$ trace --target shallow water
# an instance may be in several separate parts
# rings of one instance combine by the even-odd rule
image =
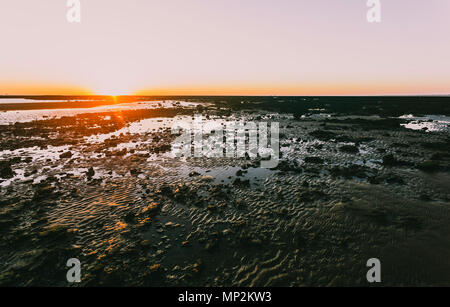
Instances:
[[[33,103],[37,103],[35,104],[42,103],[54,103],[65,102],[69,103],[73,101],[92,101],[94,100],[90,100],[84,99],[86,100],[81,99],[65,100],[37,100],[33,99],[17,98],[9,98],[5,99],[0,99],[0,104],[23,104],[28,103],[26,104]]]
[[[93,113],[127,110],[152,109],[163,108],[174,108],[181,107],[192,108],[198,105],[197,104],[188,102],[172,101],[142,101],[130,103],[124,103],[113,105],[107,105],[90,108],[80,108],[50,109],[30,110],[4,111],[0,112],[0,125],[14,124],[14,123],[19,122],[23,123],[37,120],[59,118],[66,116],[75,116],[80,114]],[[29,100],[24,102],[21,98],[19,103],[29,103]],[[43,102],[39,100],[33,102],[37,104]],[[42,101],[45,103],[48,102],[60,102],[58,101]]]
[[[431,132],[441,131],[444,132],[450,132],[450,117],[442,115],[428,115],[420,117],[416,117],[412,115],[404,115],[399,118],[407,120],[410,122],[401,125],[405,127],[405,128],[415,130],[423,130]]]

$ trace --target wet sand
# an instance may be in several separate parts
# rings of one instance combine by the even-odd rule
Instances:
[[[82,286],[368,286],[366,261],[370,258],[379,258],[382,265],[382,286],[450,285],[450,137],[447,125],[439,125],[439,129],[408,129],[412,119],[384,115],[377,111],[364,114],[354,111],[330,112],[322,107],[302,113],[270,108],[254,103],[227,104],[221,101],[202,101],[196,106],[173,106],[169,108],[108,110],[1,125],[0,156],[0,285],[31,286],[66,286],[66,263],[69,258],[78,258],[82,264]],[[170,153],[173,138],[169,128],[174,121],[187,120],[200,112],[211,121],[238,119],[280,122],[280,139],[281,161],[275,169],[261,169],[259,159],[174,158]]]

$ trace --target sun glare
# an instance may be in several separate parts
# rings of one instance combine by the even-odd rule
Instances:
[[[116,98],[114,97],[128,95],[131,93],[124,91],[116,91],[113,90],[109,91],[95,91],[95,94],[105,96],[110,96]]]
[[[121,86],[115,85],[107,86],[106,84],[102,84],[102,86],[94,87],[93,86],[93,91],[96,95],[113,96],[118,96],[131,95],[132,91],[126,88],[126,86]]]

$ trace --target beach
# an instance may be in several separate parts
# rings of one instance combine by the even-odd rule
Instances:
[[[366,98],[265,97],[171,97],[97,98],[87,101],[85,97],[51,98],[47,100],[32,99],[0,103],[0,231],[0,286],[66,286],[67,259],[78,258],[82,265],[82,279],[78,286],[366,286],[367,259],[381,259],[384,286],[450,286],[450,126],[448,97],[422,98],[422,103],[412,98]],[[200,113],[206,123],[225,123],[229,121],[279,123],[279,161],[274,168],[262,168],[260,157],[219,158],[199,157],[175,157],[171,151],[176,135],[170,130],[174,123],[191,121]],[[391,104],[396,99],[400,105]]]

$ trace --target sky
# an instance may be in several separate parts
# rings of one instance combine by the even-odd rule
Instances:
[[[66,18],[68,8],[65,0],[0,0],[0,94],[35,95],[39,94],[172,95],[425,95],[450,94],[450,0],[381,0],[381,23],[369,23],[366,18],[368,8],[365,0],[81,0],[81,23],[69,23]]]

